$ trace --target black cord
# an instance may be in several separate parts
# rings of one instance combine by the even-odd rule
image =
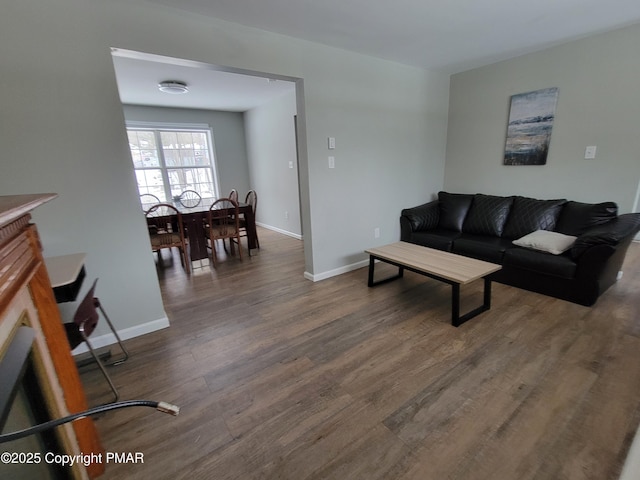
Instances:
[[[16,440],[50,429],[77,419],[86,417],[112,410],[131,407],[148,407],[155,408],[159,411],[173,415],[178,415],[179,411],[179,407],[165,402],[160,402],[145,400],[130,400],[105,404],[74,414],[58,419],[53,420],[18,431],[0,435],[0,444]]]

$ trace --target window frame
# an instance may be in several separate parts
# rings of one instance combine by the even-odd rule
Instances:
[[[171,193],[171,183],[169,177],[169,170],[200,168],[210,168],[212,177],[213,195],[214,198],[219,198],[220,192],[217,163],[215,152],[214,136],[211,126],[207,124],[177,123],[126,121],[127,138],[130,131],[143,131],[152,132],[154,136],[156,144],[156,149],[158,156],[158,165],[138,167],[134,164],[130,146],[129,149],[132,164],[135,172],[139,171],[160,170],[162,177],[164,194],[167,202],[171,203],[174,199]],[[164,132],[170,132],[175,133],[188,132],[201,133],[205,134],[208,144],[210,163],[208,166],[198,166],[194,165],[186,166],[169,166],[166,164],[165,153],[162,146],[161,135]],[[136,177],[136,187],[138,188],[138,183]],[[138,189],[139,195],[143,194]]]

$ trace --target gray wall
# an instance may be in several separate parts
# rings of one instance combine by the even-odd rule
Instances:
[[[124,105],[124,114],[127,121],[135,121],[169,123],[189,123],[206,124],[211,127],[213,134],[218,177],[221,195],[225,197],[233,187],[240,192],[246,192],[250,186],[243,113],[190,109],[168,108]]]
[[[257,223],[272,229],[298,238],[302,235],[299,203],[298,172],[295,137],[294,120],[296,113],[296,96],[293,89],[290,94],[283,95],[261,106],[245,112],[245,122],[251,182],[252,187],[258,194]]]
[[[363,249],[399,239],[398,215],[401,207],[417,204],[443,186],[449,79],[445,76],[234,24],[153,5],[133,5],[121,0],[25,0],[4,3],[0,20],[0,106],[2,110],[0,132],[3,154],[0,193],[11,194],[54,191],[61,197],[36,213],[47,255],[87,251],[89,276],[100,276],[100,297],[120,330],[151,324],[165,317],[146,229],[140,211],[110,48],[114,47],[299,78],[297,111],[301,118],[301,147],[300,172],[306,273],[316,279],[364,260]],[[336,169],[327,169],[327,136],[336,136]],[[381,238],[373,239],[373,228],[381,227]]]
[[[640,156],[638,148],[640,113],[640,96],[638,89],[640,78],[640,26],[634,26],[569,43],[543,51],[451,76],[451,86],[446,166],[444,187],[447,191],[526,195],[541,198],[566,198],[585,202],[616,201],[622,212],[631,211],[634,207],[640,174]],[[556,116],[547,163],[543,166],[503,166],[502,161],[511,95],[548,87],[559,87]],[[585,146],[597,145],[597,157],[593,160],[584,160]]]

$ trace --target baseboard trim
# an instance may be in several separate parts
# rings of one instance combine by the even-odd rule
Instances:
[[[288,236],[300,240],[302,240],[302,235],[301,235],[281,229],[276,227],[258,222],[255,224],[266,229],[274,231]]]
[[[304,272],[304,276],[305,278],[314,282],[319,281],[360,269],[369,265],[369,260],[364,260],[359,262],[328,271],[317,274],[312,274],[308,272]]]
[[[118,330],[118,334],[123,341],[132,338],[140,336],[169,327],[170,325],[168,318],[165,315],[165,317],[152,321],[121,330]],[[92,336],[89,338],[94,349],[100,348],[117,343],[117,340],[114,334],[110,332],[106,334],[94,337]],[[88,352],[88,349],[84,343],[71,352],[75,356]]]
[[[634,480],[639,478],[640,468],[640,428],[635,435],[626,458],[619,480]]]

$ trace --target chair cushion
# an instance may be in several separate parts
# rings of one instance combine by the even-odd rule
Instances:
[[[566,199],[548,200],[539,200],[531,198],[516,196],[514,200],[507,222],[504,229],[503,236],[509,238],[519,238],[537,230],[554,230],[563,205],[567,203]]]
[[[579,236],[592,227],[606,223],[616,218],[618,210],[617,204],[613,202],[605,202],[597,204],[591,204],[569,201],[563,207],[558,220],[557,225],[555,230],[561,233],[575,236]]]
[[[213,237],[220,238],[224,238],[233,237],[238,235],[238,231],[236,230],[235,225],[222,224],[218,225],[214,224],[206,233],[209,238],[213,232]]]
[[[479,235],[494,236],[498,237],[502,236],[503,230],[513,202],[513,197],[503,197],[479,194],[475,194],[469,211],[464,222],[462,232]]]
[[[472,202],[474,196],[470,194],[453,194],[445,192],[438,192],[439,217],[439,221],[438,225],[440,229],[450,230],[460,232],[462,229],[463,224]]]
[[[163,234],[154,234],[150,235],[151,245],[155,247],[159,247],[165,245],[167,246],[171,245],[180,244],[182,239],[178,233],[165,233]]]

